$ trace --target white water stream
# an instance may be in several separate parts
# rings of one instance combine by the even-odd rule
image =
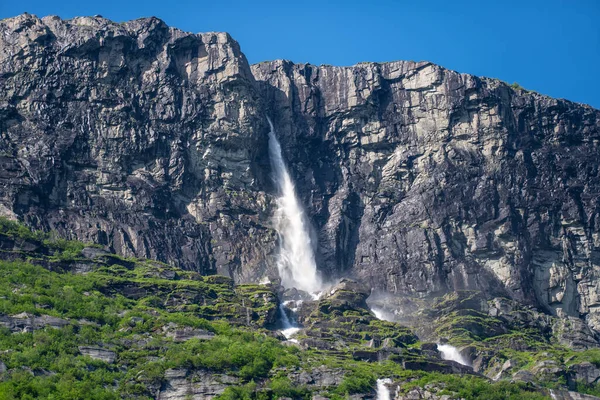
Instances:
[[[460,353],[457,348],[448,344],[438,344],[437,347],[441,354],[443,360],[448,360],[455,361],[463,365],[470,366],[470,362],[464,357]]]
[[[281,316],[282,329],[281,331],[286,338],[289,339],[301,329],[290,320],[286,313],[284,304],[280,302],[279,308]]]
[[[376,400],[391,400],[390,391],[387,385],[392,383],[391,379],[387,378],[383,379],[377,379],[376,384],[377,384],[376,391]]]
[[[282,156],[281,147],[277,139],[272,122],[268,119],[270,127],[269,138],[269,154],[273,175],[273,179],[278,191],[277,207],[274,217],[275,227],[280,239],[279,257],[277,265],[282,284],[285,288],[295,288],[311,293],[319,291],[321,287],[309,232],[309,223],[295,193],[295,189]]]

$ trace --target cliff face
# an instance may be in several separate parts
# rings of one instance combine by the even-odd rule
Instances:
[[[249,66],[235,41],[225,33],[188,34],[169,27],[155,18],[116,24],[100,17],[67,20],[24,15],[0,21],[0,213],[21,218],[35,228],[51,229],[68,238],[101,243],[122,255],[153,258],[207,274],[220,272],[243,282],[274,274],[273,261],[277,239],[270,225],[273,200],[267,149],[266,114],[272,117],[291,171],[316,231],[320,269],[329,277],[354,276],[374,288],[398,294],[424,297],[458,289],[477,289],[494,296],[507,296],[552,312],[585,318],[592,328],[600,330],[600,239],[599,164],[600,112],[589,107],[511,88],[502,82],[449,71],[429,63],[399,62],[342,67],[297,65],[281,60]]]
[[[263,227],[268,199],[260,187],[266,173],[258,160],[265,157],[259,146],[266,128],[248,63],[234,40],[226,33],[190,34],[168,27],[158,19],[144,19],[118,24],[99,17],[62,20],[56,17],[38,18],[28,15],[0,21],[0,165],[1,197],[4,212],[17,215],[35,227],[54,230],[65,237],[106,244],[122,255],[153,258],[205,273],[233,274],[234,267],[242,265],[248,270],[260,269],[274,243],[272,234]]]
[[[311,211],[318,230],[323,266],[334,274],[351,274],[375,287],[398,294],[428,294],[466,288],[504,295],[542,307],[551,312],[586,317],[593,328],[600,329],[599,248],[600,244],[598,148],[600,112],[588,107],[511,88],[502,82],[453,72],[429,63],[397,62],[382,64],[365,63],[352,67],[297,65],[276,60],[251,67],[288,150],[287,155],[297,178],[299,190]]]

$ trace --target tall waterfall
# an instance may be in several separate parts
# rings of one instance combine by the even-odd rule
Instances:
[[[301,205],[296,197],[294,185],[289,174],[282,156],[281,147],[276,137],[272,121],[268,119],[270,127],[269,138],[269,154],[273,175],[273,179],[278,190],[277,209],[274,217],[276,230],[280,238],[280,247],[277,265],[283,286],[289,288],[293,287],[311,293],[319,291],[321,284],[317,271],[314,253],[308,229],[309,225]]]

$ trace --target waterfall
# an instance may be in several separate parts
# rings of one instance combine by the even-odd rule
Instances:
[[[470,366],[470,362],[463,357],[460,353],[457,348],[448,344],[438,344],[437,347],[441,354],[443,360],[449,360],[457,362],[463,365]]]
[[[295,193],[294,185],[289,174],[282,156],[281,147],[276,137],[272,121],[267,117],[270,126],[269,139],[269,154],[273,175],[274,182],[278,190],[277,209],[274,217],[275,227],[280,239],[279,257],[277,265],[282,284],[286,288],[296,288],[311,293],[318,291],[321,286],[320,280],[317,274],[317,267],[308,229],[309,224]]]
[[[387,384],[392,384],[391,379],[387,378],[383,379],[377,379],[376,384],[377,382],[376,393],[376,400],[390,400],[391,397],[389,387],[388,389]]]
[[[395,315],[387,311],[382,308],[376,307],[371,307],[370,310],[374,315],[377,319],[392,322],[396,322]]]
[[[385,320],[383,311],[382,311],[379,309],[375,308],[371,308],[371,312],[373,312],[373,313],[377,319],[381,320]]]
[[[287,340],[301,329],[290,320],[285,311],[285,307],[283,303],[280,302],[279,309],[281,315],[282,329],[281,331]]]

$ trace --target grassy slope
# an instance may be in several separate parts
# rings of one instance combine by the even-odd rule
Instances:
[[[345,371],[344,382],[337,387],[326,388],[323,394],[338,400],[351,393],[367,393],[373,390],[376,378],[389,377],[405,382],[402,391],[428,384],[436,385],[442,393],[455,394],[466,399],[536,399],[545,397],[526,385],[489,382],[483,378],[403,370],[400,364],[392,362],[370,363],[352,360],[350,352],[302,351],[293,346],[283,345],[268,329],[268,317],[278,305],[267,287],[255,285],[232,286],[228,279],[217,277],[201,277],[192,272],[179,270],[152,261],[112,258],[106,262],[95,261],[94,270],[83,275],[67,272],[73,264],[91,262],[80,255],[85,244],[52,239],[47,235],[31,232],[22,226],[0,219],[0,235],[11,240],[41,243],[46,254],[21,254],[21,261],[0,261],[0,318],[26,312],[32,315],[50,315],[68,320],[70,324],[60,329],[48,327],[30,332],[11,333],[8,329],[0,328],[0,359],[9,370],[0,374],[0,399],[82,399],[152,398],[165,380],[165,370],[183,368],[204,373],[226,373],[237,378],[239,383],[230,387],[220,397],[226,399],[273,399],[281,397],[310,398],[310,390],[292,384],[287,377],[289,371],[308,370],[322,365]],[[178,343],[166,334],[173,327],[202,329],[216,334],[212,340],[194,339]],[[116,353],[116,363],[106,363],[80,354],[78,346],[99,346]],[[4,251],[2,258],[15,257]]]

